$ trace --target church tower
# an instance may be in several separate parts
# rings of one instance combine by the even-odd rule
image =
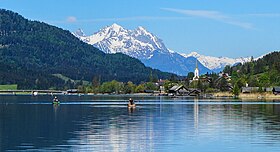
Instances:
[[[196,59],[196,68],[195,68],[193,80],[198,80],[199,78],[199,73],[197,61]]]

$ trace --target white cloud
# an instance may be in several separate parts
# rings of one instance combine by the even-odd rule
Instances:
[[[66,21],[70,23],[72,23],[77,22],[77,18],[73,16],[68,16],[70,17],[67,17]]]
[[[142,21],[151,20],[180,20],[187,19],[187,17],[173,17],[157,16],[135,16],[133,17],[128,17],[112,18],[101,18],[91,19],[83,20],[79,20],[79,22],[105,22],[110,21],[114,22],[121,21],[135,21],[144,20]]]
[[[243,22],[236,20],[233,18],[222,13],[217,11],[199,10],[185,10],[181,9],[167,8],[162,8],[162,10],[164,10],[177,13],[186,15],[196,17],[205,18],[214,20],[229,24],[237,26],[243,28],[248,29],[252,29],[254,28],[252,24],[251,23]]]
[[[280,13],[256,13],[252,14],[248,14],[249,16],[262,17],[280,17]]]
[[[77,18],[72,16],[69,16],[66,20],[60,21],[46,21],[54,24],[57,23],[89,23],[106,22],[114,22],[131,21],[149,21],[166,20],[184,20],[189,18],[187,17],[176,17],[158,16],[138,16],[126,17],[108,18],[104,18],[86,19],[81,19],[77,20]]]

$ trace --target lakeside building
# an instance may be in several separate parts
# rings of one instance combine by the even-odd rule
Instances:
[[[174,95],[188,95],[189,92],[187,88],[182,85],[177,85],[173,86],[173,87],[169,89],[169,93],[173,94]]]
[[[276,95],[280,94],[280,87],[273,87],[272,91],[274,95],[275,94]]]
[[[241,90],[242,93],[249,93],[258,92],[259,88],[260,87],[248,87],[246,84],[246,87],[242,87]]]
[[[231,77],[228,73],[220,72],[219,75],[220,79],[222,77],[226,79],[227,81],[231,81]]]
[[[169,89],[169,93],[173,95],[180,96],[198,96],[201,92],[200,90],[193,88],[186,88],[185,86],[181,85],[177,85],[173,86],[173,87]]]
[[[246,86],[247,87],[242,87],[241,90],[242,93],[253,93],[262,91],[265,92],[273,92],[275,94],[280,94],[280,87],[260,87],[262,88],[256,87],[249,87],[247,83]]]
[[[78,93],[78,89],[69,89],[66,91],[67,93],[68,94]]]

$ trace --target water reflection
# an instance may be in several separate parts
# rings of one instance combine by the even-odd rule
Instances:
[[[0,104],[0,151],[11,150],[9,151],[34,150],[45,151],[49,150],[66,151],[187,151],[228,151],[279,151],[280,147],[280,105],[268,104],[213,104],[210,102],[201,104],[201,101],[197,99],[193,100],[191,104],[182,104],[178,98],[174,104],[164,104],[165,100],[161,99],[154,104],[150,104],[150,102],[139,102],[136,108],[127,108],[126,103],[109,105],[110,104],[63,104],[59,105],[45,104],[37,104],[38,98],[35,104],[4,104]],[[20,102],[32,103],[32,101],[22,99]],[[46,102],[45,96],[41,102]]]
[[[195,98],[194,101],[194,126],[196,130],[198,128],[199,118],[199,102],[197,98]]]

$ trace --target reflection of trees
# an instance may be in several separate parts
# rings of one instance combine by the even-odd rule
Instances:
[[[198,123],[196,119],[196,115],[194,115],[194,123],[197,136],[195,137],[209,139],[220,136],[225,139],[230,138],[233,136],[238,136],[246,142],[259,144],[262,143],[266,144],[273,143],[279,143],[280,137],[280,105],[262,104],[212,104],[207,105],[199,105],[199,118]],[[194,114],[198,113],[197,112],[196,107],[194,104]]]
[[[268,136],[269,139],[273,141],[279,141],[280,139],[280,105],[263,105],[260,110],[262,111],[262,118],[263,122],[262,126],[263,126],[265,132],[270,135],[274,135],[272,136]]]
[[[233,110],[238,115],[238,119],[243,121],[241,121],[240,125],[247,125],[251,130],[260,131],[258,135],[257,131],[255,136],[257,136],[261,135],[262,137],[259,138],[268,138],[263,140],[276,141],[278,142],[280,139],[280,105],[274,104],[246,104],[242,105],[232,105]]]
[[[60,145],[67,145],[67,140],[74,136],[70,133],[81,128],[81,126],[76,125],[75,121],[79,121],[84,117],[89,114],[90,110],[82,107],[83,106],[70,106],[61,105],[58,107],[53,107],[53,105],[32,105],[28,104],[24,105],[19,105],[16,104],[12,105],[7,105],[8,111],[5,112],[1,111],[0,114],[1,115],[0,120],[1,124],[0,131],[2,141],[3,147],[2,145],[0,151],[4,151],[8,149],[22,149],[18,147],[23,143],[27,143],[31,144],[36,148],[43,149],[54,148]]]

